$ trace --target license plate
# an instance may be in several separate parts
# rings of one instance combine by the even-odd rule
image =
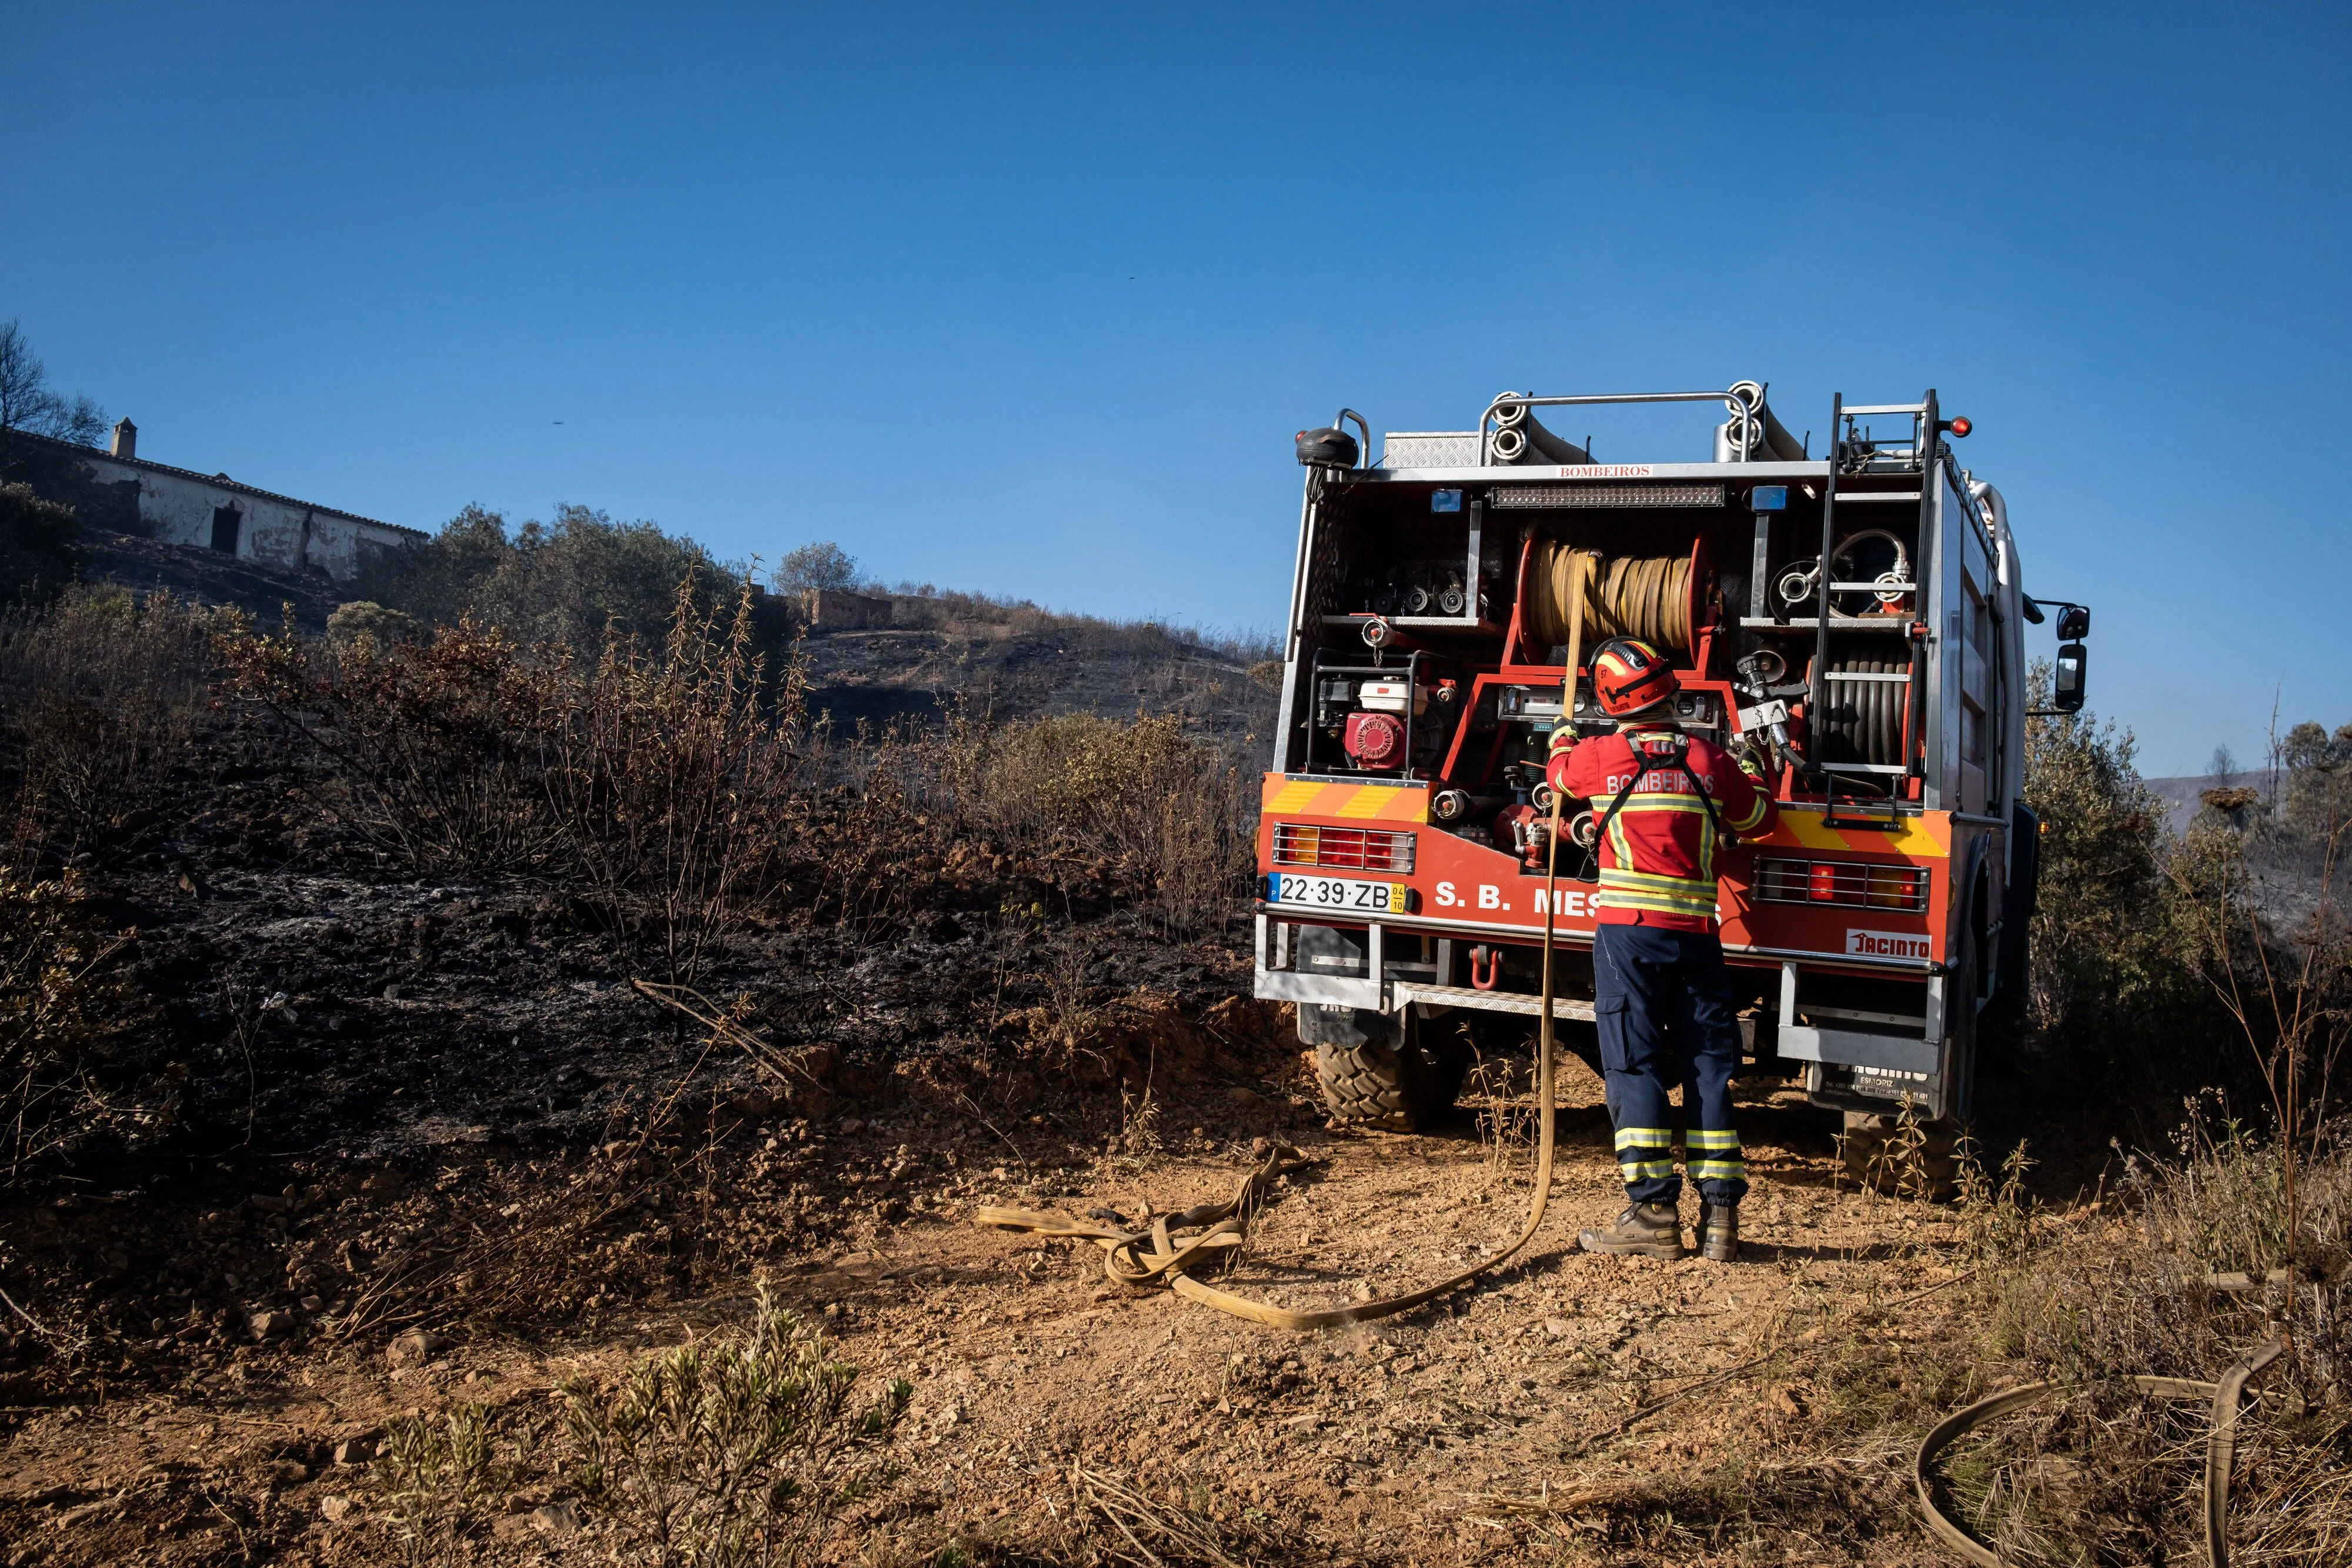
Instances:
[[[1276,873],[1267,876],[1269,903],[1369,914],[1402,914],[1407,912],[1407,888],[1405,883]]]

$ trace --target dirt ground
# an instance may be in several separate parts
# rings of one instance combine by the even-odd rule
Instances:
[[[1079,1475],[1111,1478],[1287,1559],[1434,1563],[1486,1560],[1934,1561],[1908,1514],[1905,1456],[1879,1437],[1824,1446],[1811,1345],[1897,1367],[1921,1345],[1951,1341],[1969,1307],[1944,1212],[1839,1189],[1832,1119],[1770,1080],[1750,1085],[1742,1122],[1752,1180],[1741,1262],[1612,1260],[1573,1251],[1574,1230],[1618,1201],[1597,1080],[1567,1063],[1559,1171],[1545,1229],[1525,1256],[1445,1301],[1399,1319],[1307,1336],[1268,1331],[1175,1298],[1107,1284],[1094,1245],[978,1229],[968,1218],[979,1205],[1165,1211],[1226,1196],[1273,1136],[1294,1142],[1316,1163],[1283,1183],[1226,1285],[1289,1305],[1338,1304],[1450,1271],[1507,1241],[1523,1218],[1532,1151],[1468,1113],[1430,1137],[1334,1133],[1321,1126],[1302,1070],[1174,1098],[1112,1150],[1045,1114],[1025,1122],[838,1120],[825,1163],[844,1189],[887,1188],[831,1238],[772,1249],[733,1284],[531,1333],[444,1324],[450,1336],[425,1365],[387,1365],[390,1332],[193,1347],[170,1341],[82,1400],[0,1411],[0,1524],[7,1563],[364,1563],[401,1560],[376,1477],[337,1444],[379,1436],[387,1418],[467,1403],[546,1404],[568,1376],[616,1373],[647,1350],[745,1321],[758,1273],[871,1377],[904,1375],[915,1385],[900,1484],[856,1520],[845,1555],[922,1561],[948,1545],[1013,1554],[1069,1527]],[[609,1562],[605,1533],[545,1489],[520,1494],[451,1562]],[[1752,1496],[1752,1518],[1675,1519],[1675,1496],[1702,1481],[1711,1498]]]

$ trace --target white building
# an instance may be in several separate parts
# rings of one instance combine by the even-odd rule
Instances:
[[[402,548],[426,539],[425,533],[260,489],[221,474],[207,476],[136,457],[137,428],[126,418],[115,425],[111,448],[103,450],[16,431],[5,433],[36,492],[76,507],[84,523],[173,543],[212,549],[269,565],[316,571],[342,581],[353,578],[371,551]]]

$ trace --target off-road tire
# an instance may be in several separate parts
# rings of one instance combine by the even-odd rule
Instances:
[[[1467,1066],[1467,1052],[1449,1042],[1432,1044],[1408,1013],[1401,1044],[1370,1041],[1355,1046],[1317,1044],[1317,1074],[1333,1122],[1396,1132],[1422,1132],[1440,1123],[1453,1107]]]
[[[1915,1122],[1907,1134],[1899,1115],[1846,1112],[1841,1145],[1845,1173],[1858,1186],[1884,1193],[1945,1202],[1957,1194],[1958,1183],[1958,1145],[1965,1130],[1956,1119]]]

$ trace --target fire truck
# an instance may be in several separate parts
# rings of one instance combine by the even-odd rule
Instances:
[[[2026,596],[2003,497],[1954,459],[1969,421],[1943,416],[1933,390],[1913,403],[1832,405],[1824,455],[1789,433],[1756,382],[1721,391],[1583,396],[1499,395],[1471,431],[1388,433],[1374,464],[1368,425],[1353,410],[1297,438],[1305,480],[1277,727],[1257,841],[1255,994],[1293,1002],[1335,1119],[1407,1131],[1446,1113],[1474,1054],[1510,1051],[1535,1033],[1546,915],[1556,931],[1556,1030],[1564,1046],[1594,1061],[1591,944],[1597,911],[1594,801],[1565,801],[1554,873],[1545,763],[1554,731],[1606,732],[1584,661],[1607,635],[1641,636],[1676,664],[1682,727],[1774,765],[1779,816],[1771,834],[1719,853],[1721,932],[1754,1071],[1801,1078],[1811,1102],[1845,1115],[1849,1162],[1867,1161],[1902,1117],[1922,1129],[1932,1164],[1969,1115],[1979,1032],[2023,993],[2039,821],[2021,793],[2027,695],[2024,627],[2059,611],[2051,700],[2063,712],[2082,706],[2088,609]],[[1721,411],[1705,462],[1602,462],[1543,423],[1559,409],[1678,402]]]

